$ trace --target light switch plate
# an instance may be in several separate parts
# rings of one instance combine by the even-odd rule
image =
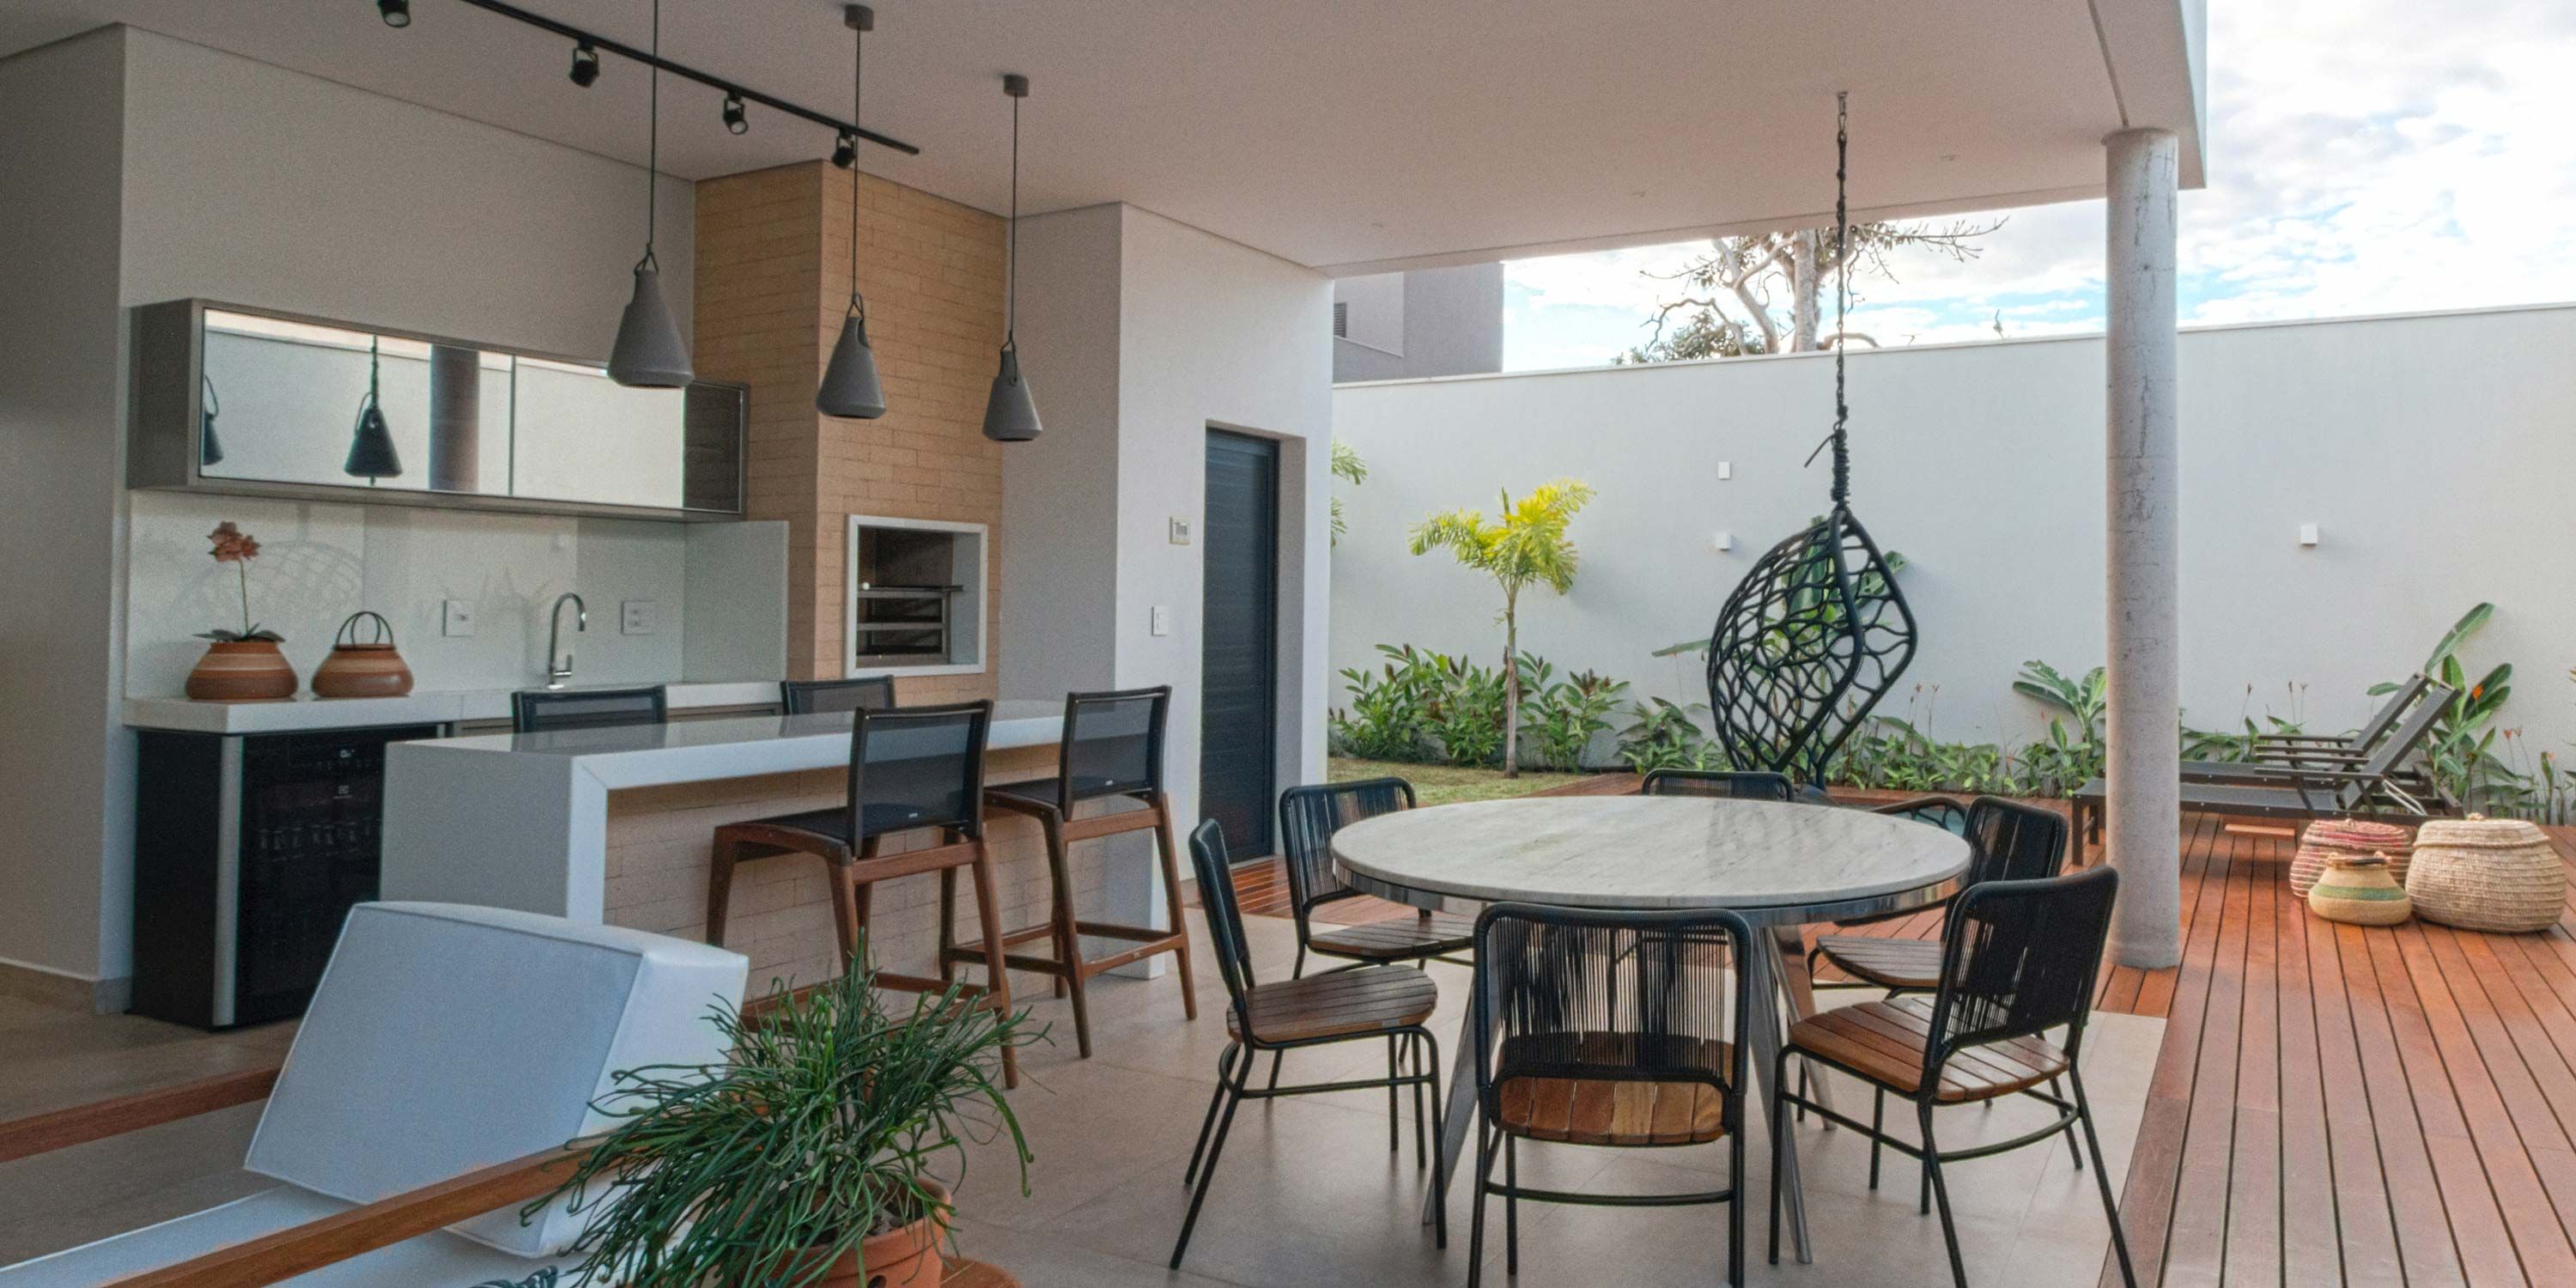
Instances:
[[[1150,609],[1149,620],[1149,630],[1151,635],[1159,637],[1171,634],[1171,614],[1168,606],[1155,605]]]
[[[659,610],[657,601],[643,600],[632,600],[621,603],[621,633],[625,635],[650,635],[658,630]]]
[[[1169,521],[1169,544],[1184,546],[1191,544],[1191,523],[1186,517],[1174,516]]]
[[[1714,533],[1712,539],[1712,548],[1719,552],[1727,552],[1733,549],[1733,540],[1730,532],[1721,530]]]
[[[442,604],[441,635],[448,637],[467,638],[476,635],[476,620],[474,604],[470,601],[447,599]]]
[[[2318,545],[2320,540],[2320,533],[2319,526],[2313,522],[2299,525],[2298,532],[2298,541],[2301,546],[2312,547]]]
[[[1720,481],[1731,480],[1732,472],[1731,462],[1721,460],[1717,465],[1717,476]]]

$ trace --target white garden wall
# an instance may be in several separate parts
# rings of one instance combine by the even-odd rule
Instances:
[[[2516,695],[2502,723],[2526,729],[2534,750],[2576,748],[2576,306],[2187,330],[2181,341],[2183,689],[2187,724],[2229,726],[2245,712],[2289,714],[2297,683],[2310,729],[2348,729],[2368,712],[2367,685],[2409,672],[2461,611],[2482,598],[2498,604],[2495,620],[2464,653],[2472,664],[2516,663]],[[1436,509],[1497,506],[1497,492],[1573,475],[1600,493],[1573,526],[1583,565],[1573,593],[1524,600],[1522,642],[1565,669],[1595,669],[1674,700],[1706,700],[1696,658],[1651,659],[1652,649],[1706,633],[1721,601],[1758,555],[1826,507],[1827,463],[1800,467],[1830,425],[1832,360],[1807,354],[1696,363],[1344,385],[1334,391],[1334,431],[1368,461],[1366,485],[1339,485],[1350,530],[1333,555],[1332,666],[1374,665],[1379,641],[1499,655],[1498,595],[1443,553],[1408,555],[1406,528]],[[1857,512],[1880,542],[1912,560],[1901,581],[1921,621],[1922,650],[1905,683],[1939,690],[1930,732],[1945,740],[2021,742],[2038,735],[2043,715],[2008,685],[2026,658],[2078,673],[2103,661],[2104,374],[2099,336],[1853,352],[1849,366]],[[2318,525],[2319,545],[2299,545],[2301,524]],[[1883,710],[1907,714],[1902,691]]]

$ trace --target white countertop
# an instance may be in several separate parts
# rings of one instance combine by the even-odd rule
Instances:
[[[568,764],[609,790],[845,767],[849,764],[851,716],[846,712],[795,716],[760,716],[436,739],[398,744],[397,761],[420,757],[492,759],[511,757]],[[988,734],[988,750],[1054,746],[1062,740],[1064,707],[1060,700],[1006,700],[997,703]]]
[[[325,699],[305,693],[289,699],[248,702],[210,702],[177,697],[126,698],[122,722],[131,727],[215,734],[250,734],[321,729],[510,719],[512,689],[418,692],[398,698]],[[676,682],[666,685],[668,707],[678,710],[733,706],[775,705],[780,697],[776,680],[726,682]],[[635,687],[624,684],[571,685],[571,690]]]

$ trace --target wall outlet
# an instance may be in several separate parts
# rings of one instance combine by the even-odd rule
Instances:
[[[1168,636],[1171,632],[1171,613],[1168,606],[1155,605],[1149,611],[1149,630],[1151,635],[1157,637]]]
[[[1175,516],[1169,519],[1169,541],[1171,545],[1184,546],[1191,544],[1191,521],[1185,517]]]
[[[475,607],[471,601],[448,599],[442,604],[441,634],[446,637],[465,638],[476,635]]]
[[[1731,480],[1732,474],[1731,461],[1719,461],[1717,465],[1717,478],[1721,481]]]
[[[1712,549],[1718,552],[1727,552],[1732,550],[1734,542],[1731,533],[1723,530],[1714,533],[1712,537]]]
[[[621,633],[625,635],[649,635],[658,631],[659,615],[658,602],[647,600],[622,602],[621,611]]]
[[[2299,525],[2298,532],[2298,543],[2304,547],[2313,547],[2318,545],[2320,540],[2320,532],[2319,525],[2314,523],[2308,523]]]

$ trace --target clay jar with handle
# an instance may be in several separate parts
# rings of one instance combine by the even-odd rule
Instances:
[[[377,698],[406,696],[411,690],[415,679],[397,650],[389,622],[378,613],[362,610],[346,619],[335,638],[332,650],[313,675],[310,689],[319,698]],[[361,641],[361,622],[370,623],[364,632],[373,638]]]

